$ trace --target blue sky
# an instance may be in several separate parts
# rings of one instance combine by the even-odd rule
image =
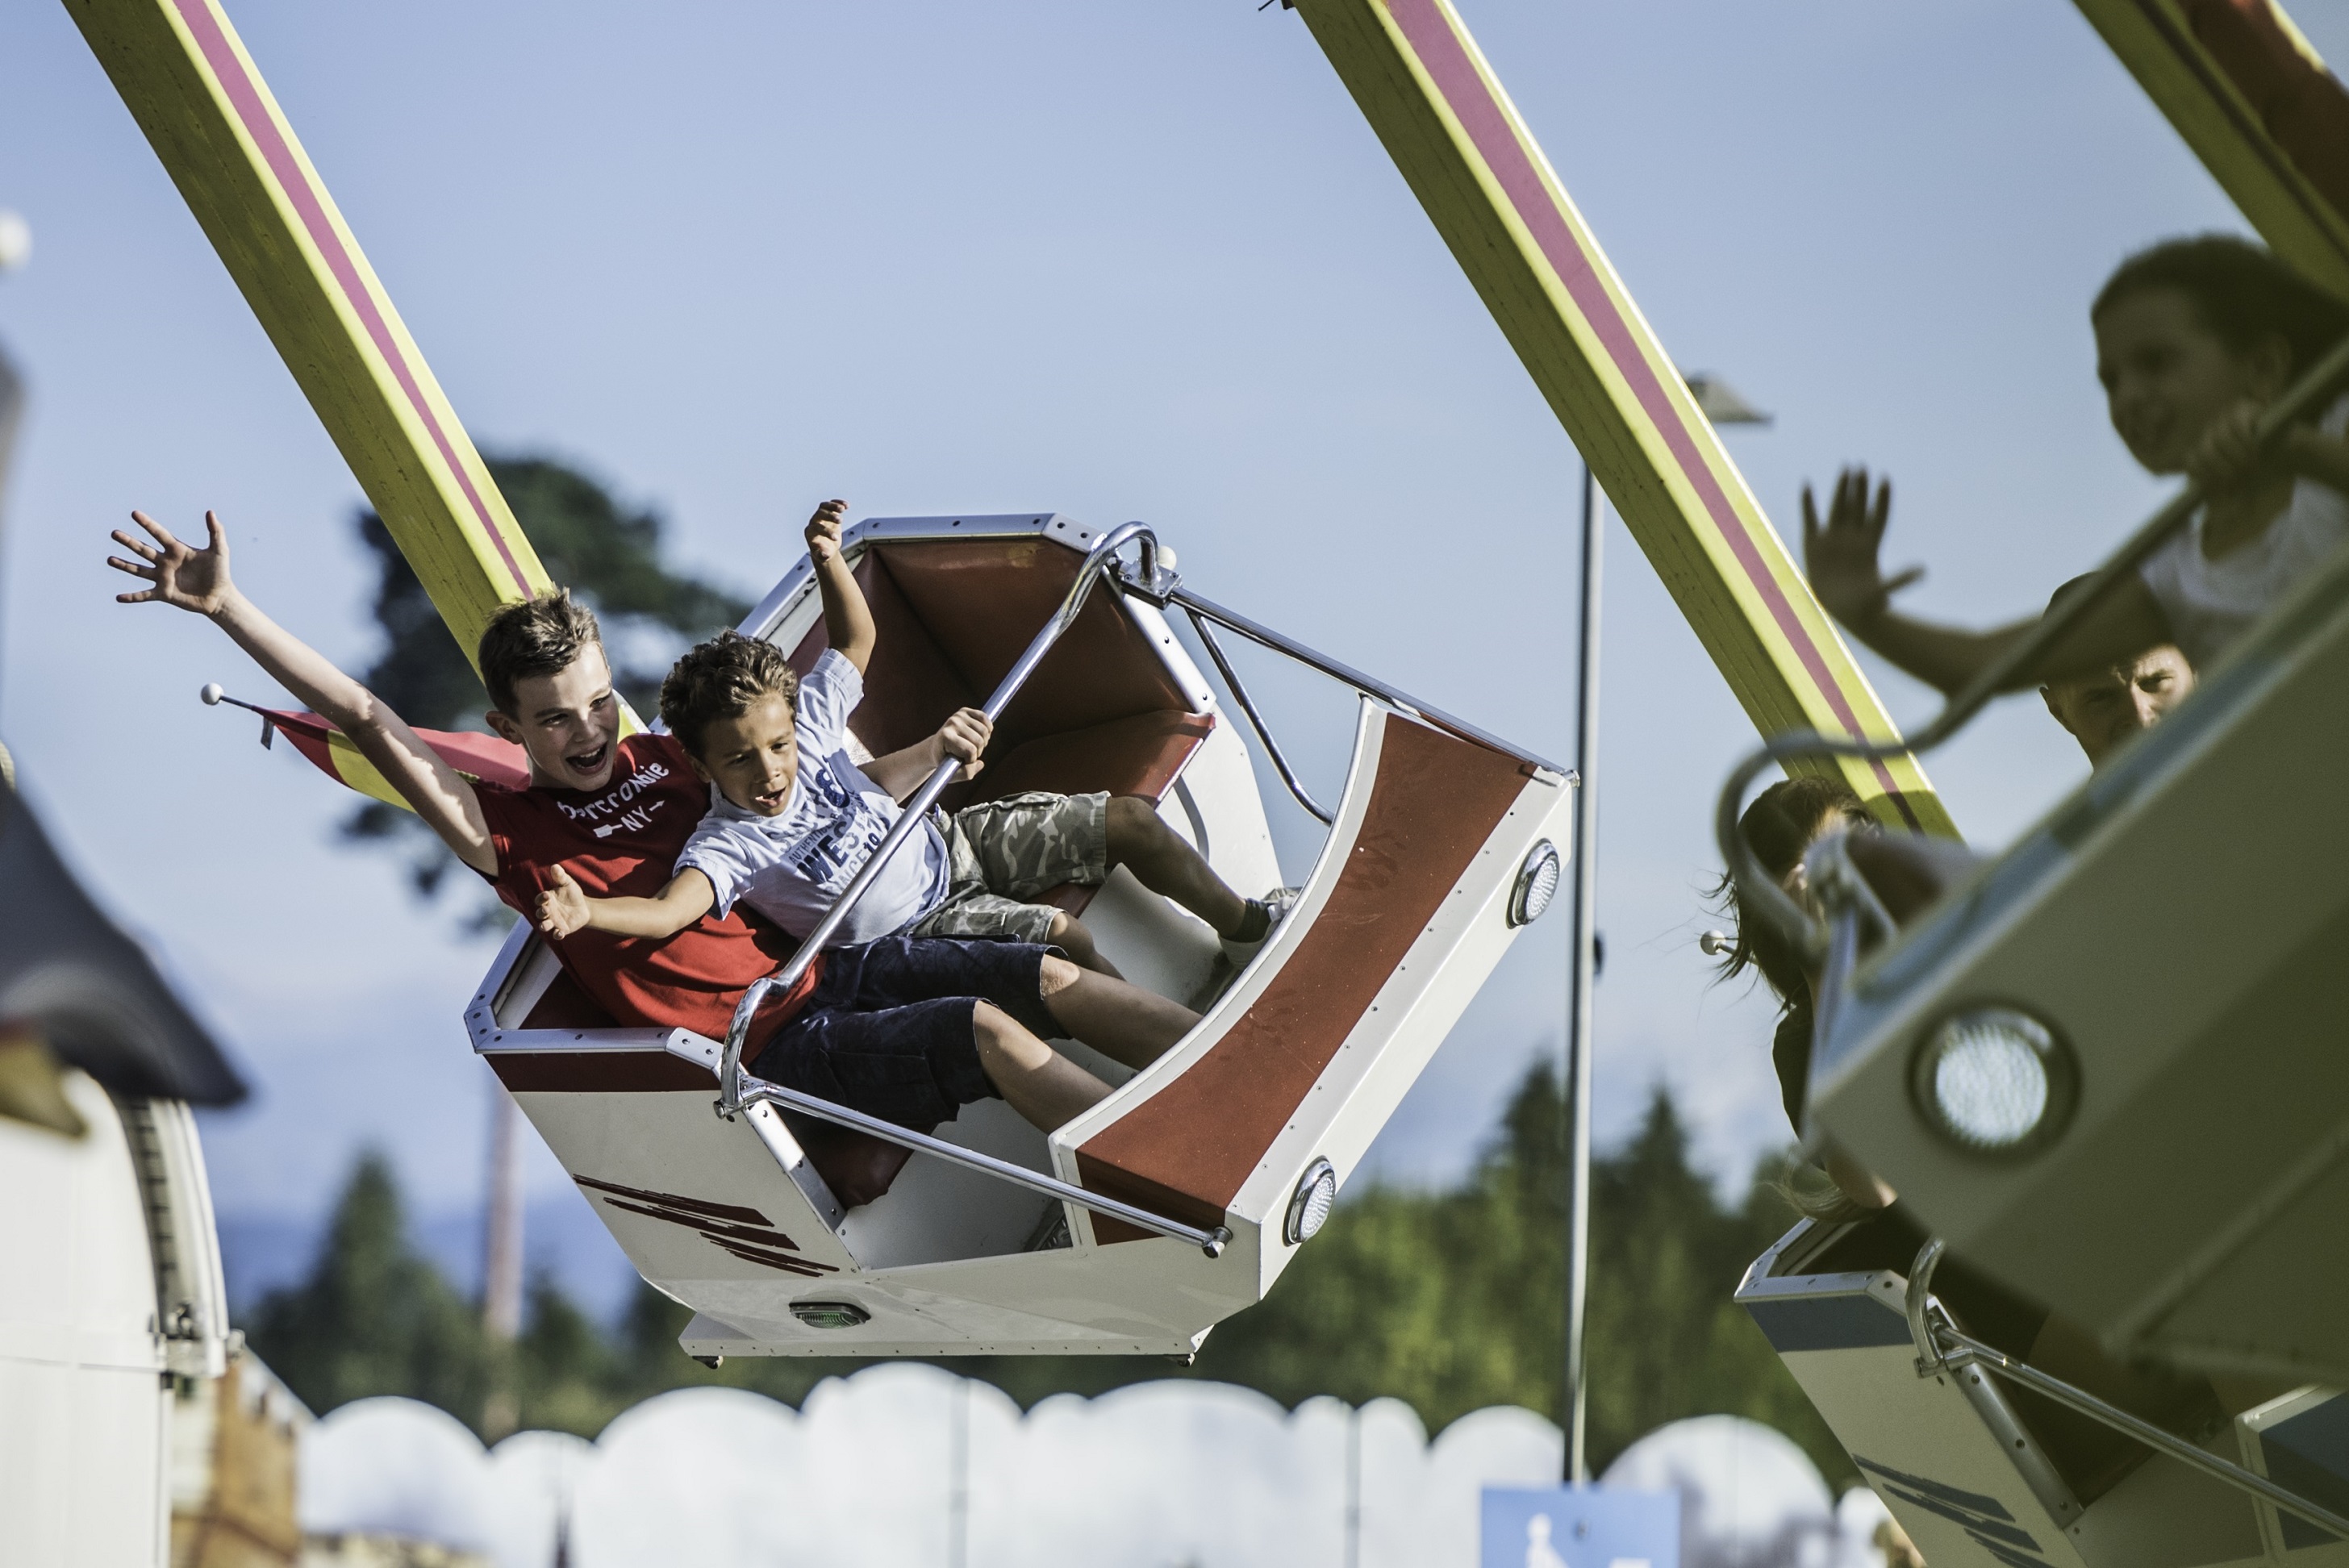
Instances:
[[[781,574],[812,500],[844,494],[859,514],[1040,509],[1154,523],[1201,590],[1553,757],[1571,753],[1577,457],[1295,15],[1236,1],[659,8],[594,3],[347,6],[234,0],[230,15],[479,444],[571,459],[666,515],[683,559],[751,593]],[[0,282],[0,336],[33,384],[0,542],[0,723],[34,802],[102,898],[157,947],[232,1043],[258,1092],[206,1130],[224,1214],[306,1227],[363,1141],[389,1149],[419,1208],[454,1219],[479,1192],[488,1085],[457,1020],[490,951],[409,898],[392,863],[334,841],[347,798],[193,693],[206,680],[274,696],[218,634],[185,616],[114,606],[102,535],[135,504],[181,525],[220,508],[248,591],[306,638],[354,665],[372,654],[353,482],[60,6],[0,12],[0,201],[33,223],[33,264]],[[1729,438],[1766,510],[1788,531],[1800,483],[1865,458],[1898,478],[1891,558],[1931,564],[1915,608],[1974,620],[2033,608],[2159,500],[2103,423],[2084,305],[2120,255],[2156,238],[2240,222],[2075,12],[2054,1],[1587,4],[1464,0],[1464,14],[1649,318],[1684,366],[1723,374],[1778,421]],[[1761,1000],[1711,983],[1701,954],[1710,799],[1751,732],[1634,546],[1615,529],[1607,581],[1598,1123],[1622,1130],[1659,1080],[1679,1093],[1713,1166],[1733,1175],[1782,1136]],[[1531,1054],[1557,1048],[1566,921],[1553,916],[1520,943],[1377,1148],[1375,1169],[1396,1181],[1443,1181],[1464,1169]],[[2068,740],[2026,699],[1999,709],[1931,768],[1962,826],[1996,843],[2085,771]],[[1331,781],[1345,714],[1333,693],[1267,676],[1276,717]],[[1921,687],[1869,665],[1897,715],[1931,711]],[[2319,45],[2349,46],[2349,7],[2303,16]],[[567,1184],[539,1150],[531,1189],[558,1203]]]

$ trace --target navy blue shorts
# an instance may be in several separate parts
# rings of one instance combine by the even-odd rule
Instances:
[[[923,1130],[954,1118],[959,1106],[999,1095],[982,1070],[977,1048],[973,1008],[981,999],[994,1005],[1044,1039],[1063,1034],[1040,996],[1040,965],[1050,948],[1000,940],[894,937],[827,953],[823,977],[803,1008],[774,1035],[751,1068],[758,1078],[905,1126]]]

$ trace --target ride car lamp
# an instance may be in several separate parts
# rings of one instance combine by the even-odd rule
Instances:
[[[2026,1013],[2008,1006],[1980,1006],[1951,1015],[1925,1036],[1912,1062],[1912,1091],[1926,1119],[1944,1140],[1964,1153],[1994,1157],[2022,1155],[2046,1145],[2061,1133],[2076,1099],[2076,1069],[2070,1048],[2046,1024]]]
[[[820,1329],[835,1329],[854,1327],[869,1321],[870,1314],[855,1304],[834,1301],[804,1301],[791,1304],[790,1310],[792,1316],[803,1325]]]
[[[1528,853],[1518,872],[1508,908],[1508,924],[1513,927],[1527,925],[1540,917],[1552,902],[1562,876],[1562,858],[1554,843],[1546,839],[1537,843]]]
[[[1286,1241],[1292,1246],[1303,1244],[1321,1229],[1334,1205],[1338,1180],[1333,1165],[1325,1158],[1317,1158],[1299,1180],[1288,1209],[1284,1230]]]

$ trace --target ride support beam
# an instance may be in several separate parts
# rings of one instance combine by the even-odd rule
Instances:
[[[1806,583],[1448,0],[1297,0],[1298,10],[1745,710],[1764,736],[1810,728],[1830,736],[1897,742],[1899,733]],[[1914,758],[1831,763],[1888,823],[1954,836],[1955,828]]]
[[[212,0],[65,0],[66,6],[469,660],[487,619],[502,605],[549,592],[554,586],[331,197],[220,6]]]
[[[2349,95],[2274,0],[2075,0],[2076,5],[2255,229],[2277,253],[2319,284],[2349,298]]]

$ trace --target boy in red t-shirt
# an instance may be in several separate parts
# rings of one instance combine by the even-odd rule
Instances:
[[[709,804],[709,792],[676,740],[647,733],[621,738],[619,705],[593,614],[564,593],[509,606],[493,617],[480,644],[481,671],[495,707],[484,717],[497,734],[525,749],[532,782],[521,791],[483,785],[453,769],[378,698],[263,614],[231,582],[227,541],[215,515],[206,513],[209,548],[191,547],[140,511],[131,516],[154,542],[116,530],[112,538],[139,559],[108,563],[151,584],[118,601],[165,603],[211,619],[299,700],[338,727],[460,860],[492,884],[504,903],[528,916],[561,865],[594,897],[657,894]],[[848,1016],[949,1000],[964,1002],[959,1027],[941,1029],[938,1009],[868,1095],[843,1081],[834,1096],[908,1124],[949,1119],[957,1105],[999,1093],[1031,1122],[1056,1128],[1107,1094],[1107,1085],[1045,1044],[1043,1033],[1072,1035],[1137,1068],[1156,1057],[1196,1020],[1186,1009],[1022,944],[940,944],[967,950],[962,965],[931,965],[964,982],[950,996],[907,985],[900,955],[865,950],[827,985],[821,960],[777,1013],[787,1016],[821,989],[804,1018],[781,1027],[792,1033],[871,1035]],[[791,955],[792,939],[736,915],[705,917],[661,940],[581,930],[552,942],[565,968],[618,1024],[686,1027],[721,1039],[742,991]],[[831,501],[817,515],[836,520],[845,503]]]

